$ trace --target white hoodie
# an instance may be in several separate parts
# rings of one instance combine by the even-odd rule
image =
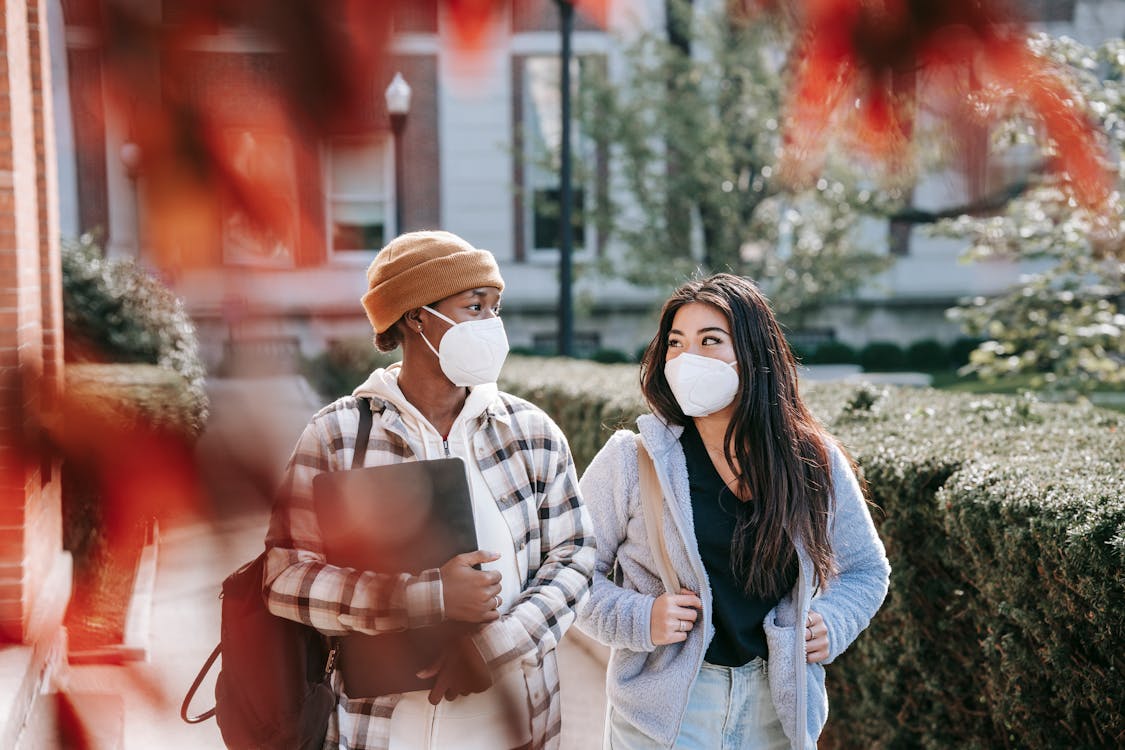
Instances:
[[[403,395],[397,381],[402,365],[395,365],[374,371],[365,383],[354,390],[353,396],[379,399],[393,404],[398,410],[407,432],[407,440],[420,460],[457,456],[464,460],[467,470],[479,549],[498,553],[501,559],[481,566],[501,573],[501,614],[507,611],[519,596],[521,589],[512,534],[483,477],[472,450],[471,430],[476,429],[478,418],[497,397],[497,385],[489,384],[472,387],[447,436],[443,436]],[[482,693],[461,697],[454,701],[442,701],[436,708],[427,702],[428,691],[416,691],[404,694],[394,710],[391,721],[390,750],[419,750],[426,748],[446,750],[492,750],[518,747],[530,741],[530,724],[526,685],[521,670],[510,669],[496,676],[493,687]]]

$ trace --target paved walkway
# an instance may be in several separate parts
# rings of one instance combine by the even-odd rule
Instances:
[[[222,579],[240,564],[253,558],[261,550],[273,486],[303,426],[321,404],[301,378],[280,377],[265,379],[215,380],[209,384],[213,416],[197,450],[205,492],[198,515],[181,519],[163,529],[152,604],[149,661],[118,666],[76,666],[71,668],[70,691],[119,695],[124,703],[124,750],[222,750],[223,746],[214,720],[192,726],[179,721],[179,703],[197,671],[219,638],[220,604],[217,596]],[[563,750],[583,750],[600,747],[604,713],[604,666],[579,639],[568,638],[560,650],[564,703]],[[211,706],[213,679],[202,686],[194,710]]]

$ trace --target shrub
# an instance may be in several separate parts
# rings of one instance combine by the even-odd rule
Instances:
[[[106,260],[92,236],[86,233],[77,242],[64,243],[61,254],[65,357],[71,362],[132,362],[153,364],[175,371],[185,380],[190,397],[190,408],[181,413],[188,431],[198,435],[206,422],[208,404],[205,386],[205,368],[200,357],[196,331],[180,300],[167,287],[132,260]]]
[[[970,360],[970,354],[984,341],[980,338],[960,337],[953,342],[949,348],[949,358],[952,366],[959,368],[968,364]]]
[[[852,364],[858,361],[857,353],[854,348],[843,342],[835,341],[827,341],[818,345],[809,357],[804,361],[808,364]]]
[[[913,369],[930,371],[943,369],[950,366],[950,354],[948,349],[938,341],[933,339],[924,339],[913,343],[906,349],[906,364]]]
[[[864,370],[873,372],[901,370],[906,367],[906,357],[904,351],[899,345],[892,342],[872,342],[865,346],[858,354],[858,361]]]
[[[595,351],[589,358],[596,362],[606,364],[616,364],[633,362],[629,355],[620,350],[603,348]]]
[[[375,349],[372,338],[356,338],[331,341],[323,352],[302,362],[301,370],[315,390],[325,399],[331,401],[353,392],[356,387],[363,383],[374,370],[401,360],[400,350],[384,353]]]
[[[1118,640],[1125,627],[1125,504],[1125,418],[1089,405],[1044,404],[1024,397],[970,395],[932,390],[811,383],[801,388],[811,409],[849,448],[861,466],[893,569],[889,597],[867,631],[828,669],[832,711],[828,731],[838,747],[927,748],[1096,748],[1120,746],[1125,738],[1125,714],[1118,705],[1125,692],[1125,653]],[[643,409],[635,368],[560,361],[549,366],[517,360],[506,366],[503,387],[545,407],[567,434],[580,467],[586,464],[616,426],[631,423]]]

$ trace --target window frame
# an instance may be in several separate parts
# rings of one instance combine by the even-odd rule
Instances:
[[[513,50],[511,61],[519,88],[514,93],[513,127],[518,131],[516,161],[517,209],[518,245],[523,251],[517,253],[522,262],[547,265],[557,263],[560,252],[558,246],[537,246],[535,242],[535,192],[539,189],[559,189],[558,179],[551,185],[539,185],[532,182],[532,176],[540,167],[531,150],[531,140],[527,128],[528,98],[528,63],[534,59],[558,59],[558,53],[552,50],[519,48]],[[572,260],[589,261],[601,254],[602,242],[595,218],[602,191],[606,189],[606,154],[603,146],[595,135],[582,134],[574,105],[576,97],[572,101],[572,159],[575,164],[588,163],[593,165],[583,182],[575,181],[572,186],[576,195],[581,190],[583,246],[572,248]],[[584,64],[608,65],[607,51],[600,49],[576,49],[572,63],[578,69],[572,72],[572,84],[577,88],[581,82],[581,69]]]
[[[338,202],[372,200],[371,196],[360,193],[336,193],[334,177],[334,159],[337,145],[344,144],[380,143],[384,151],[383,170],[383,181],[385,192],[383,199],[386,213],[384,221],[384,244],[398,234],[398,227],[394,226],[398,198],[394,189],[394,159],[393,138],[389,131],[377,131],[366,135],[336,136],[325,139],[321,146],[322,179],[324,186],[324,208],[326,257],[329,264],[369,264],[383,246],[356,250],[338,250],[335,246],[335,207]]]

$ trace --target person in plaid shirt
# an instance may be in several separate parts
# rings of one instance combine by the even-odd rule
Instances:
[[[337,705],[323,747],[359,750],[558,748],[561,723],[559,683],[555,649],[589,590],[595,562],[594,535],[579,494],[573,461],[565,437],[550,418],[532,404],[498,390],[495,382],[509,347],[497,312],[504,284],[492,255],[447,232],[412,232],[396,238],[380,252],[368,270],[369,290],[361,300],[376,332],[375,346],[384,352],[402,346],[402,363],[378,370],[350,396],[341,398],[316,414],[299,439],[286,470],[271,519],[264,591],[272,613],[307,624],[328,635],[381,634],[453,620],[476,624],[436,663],[418,674],[432,681],[432,689],[390,695],[349,696],[338,669],[333,676]],[[465,459],[480,550],[455,557],[438,569],[394,575],[337,567],[327,563],[312,500],[312,481],[318,473],[351,468],[362,398],[370,403],[373,421],[363,466],[454,456]]]

